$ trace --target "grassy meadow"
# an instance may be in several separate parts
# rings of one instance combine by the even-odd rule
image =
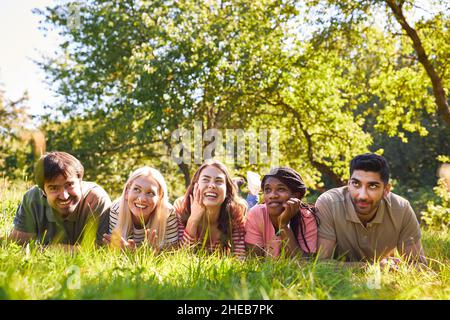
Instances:
[[[401,265],[397,272],[380,271],[376,266],[368,265],[364,267],[343,267],[337,262],[298,261],[287,259],[278,260],[249,258],[243,261],[230,257],[181,250],[154,255],[152,251],[144,247],[131,254],[105,248],[96,249],[83,245],[78,252],[68,252],[58,247],[44,249],[33,243],[24,247],[1,240],[0,245],[0,299],[212,299],[395,299],[450,299],[450,235],[444,231],[423,230],[423,243],[427,256],[432,261],[430,268],[418,270],[406,264]],[[0,186],[0,234],[4,236],[11,226],[15,211],[22,195],[27,185],[5,185]]]

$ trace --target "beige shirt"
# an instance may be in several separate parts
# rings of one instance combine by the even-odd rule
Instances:
[[[356,213],[350,198],[348,186],[328,190],[318,198],[316,204],[320,221],[318,231],[318,237],[330,240],[336,241],[336,248],[334,257],[340,259],[344,258],[351,261],[374,260],[392,254],[396,248],[401,252],[403,247],[408,246],[418,241],[421,237],[420,226],[412,208],[407,200],[391,192],[383,198],[373,220],[364,227]]]

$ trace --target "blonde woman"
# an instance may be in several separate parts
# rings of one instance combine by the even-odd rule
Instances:
[[[153,168],[145,166],[134,171],[129,177],[125,185],[121,196],[112,203],[110,211],[110,220],[109,233],[103,235],[103,242],[116,247],[134,249],[141,244],[147,244],[157,251],[175,246],[178,241],[178,224],[176,214],[168,200],[168,193],[166,184],[163,177],[159,171]]]

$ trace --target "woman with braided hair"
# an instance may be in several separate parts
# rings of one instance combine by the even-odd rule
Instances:
[[[264,204],[257,205],[249,211],[246,220],[245,228],[246,232],[245,239],[247,250],[259,256],[269,256],[278,257],[283,251],[286,256],[293,256],[297,255],[308,256],[316,252],[317,244],[317,231],[318,221],[315,208],[301,201],[306,192],[306,187],[300,175],[294,169],[287,167],[278,167],[271,170],[270,173],[264,176],[261,182],[261,187],[263,191],[264,200]]]

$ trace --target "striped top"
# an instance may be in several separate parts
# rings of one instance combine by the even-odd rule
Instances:
[[[170,245],[176,245],[178,241],[178,223],[177,216],[175,210],[171,209],[167,220],[165,237],[164,241],[161,246],[162,248],[166,247]],[[117,225],[119,216],[119,210],[120,198],[117,198],[112,204],[110,208],[110,216],[109,233],[110,235]],[[132,233],[126,239],[133,239],[137,245],[141,245],[145,238],[145,228],[139,229],[134,227],[133,224]]]
[[[244,219],[242,215],[240,214],[233,213],[232,226],[231,225],[232,230],[231,241],[228,242],[224,248],[218,239],[215,243],[209,243],[206,248],[210,252],[226,249],[224,250],[228,253],[231,252],[238,257],[245,257],[246,253],[245,248],[245,234]],[[185,227],[181,221],[180,213],[177,211],[177,215],[179,223],[179,230],[178,228],[180,245],[183,246],[195,246],[203,244],[203,240],[199,234],[195,235],[191,235],[186,231]]]

